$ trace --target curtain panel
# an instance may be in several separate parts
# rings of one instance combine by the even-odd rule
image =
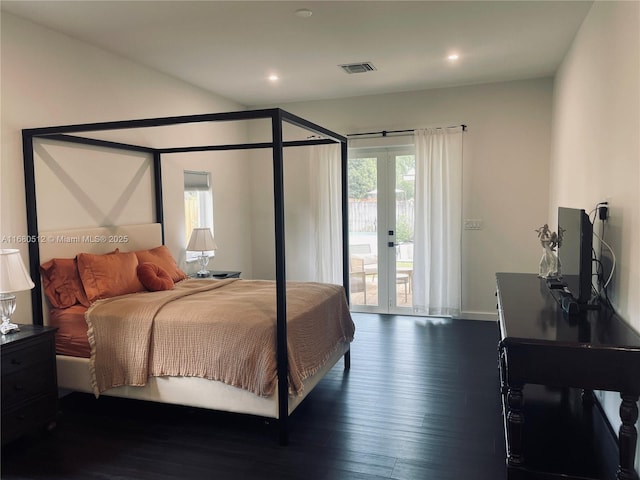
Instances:
[[[415,186],[415,207],[413,301],[413,309],[416,314],[439,316],[459,316],[461,308],[461,269],[463,130],[461,126],[452,128],[422,129],[414,131],[416,169]]]
[[[342,249],[341,175],[340,149],[339,145],[320,145],[310,149],[311,182],[310,180],[311,201],[314,229],[316,281],[327,283],[342,284],[343,280]]]

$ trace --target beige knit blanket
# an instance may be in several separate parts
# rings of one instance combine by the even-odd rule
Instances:
[[[232,279],[216,281],[191,279],[179,282],[172,290],[131,294],[98,301],[87,310],[88,336],[91,348],[90,367],[95,396],[110,388],[123,385],[145,385],[149,376],[193,376],[216,380],[248,390],[260,396],[271,396],[277,383],[276,338],[276,287],[273,281]],[[290,393],[297,395],[302,392],[302,381],[320,369],[341,342],[352,341],[355,329],[347,306],[343,287],[328,284],[288,282],[287,287],[287,334]]]

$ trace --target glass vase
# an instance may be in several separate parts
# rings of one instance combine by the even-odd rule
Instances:
[[[543,242],[543,252],[542,257],[540,261],[539,268],[539,277],[544,278],[554,278],[558,277],[560,273],[559,268],[559,263],[558,258],[556,254],[551,248],[548,242]]]

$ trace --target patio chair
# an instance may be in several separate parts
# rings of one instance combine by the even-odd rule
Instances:
[[[350,258],[350,291],[353,293],[358,293],[363,292],[364,296],[364,304],[366,305],[367,290],[366,279],[366,275],[364,271],[362,262],[358,259]]]
[[[350,262],[356,262],[355,269],[353,264],[350,270],[355,271],[364,272],[365,276],[372,276],[374,280],[378,272],[378,258],[376,254],[372,254],[370,244],[355,244],[349,246]]]

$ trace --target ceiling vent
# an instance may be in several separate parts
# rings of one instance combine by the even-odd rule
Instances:
[[[363,62],[359,63],[338,65],[348,74],[363,73],[374,71],[377,69],[369,62]]]

